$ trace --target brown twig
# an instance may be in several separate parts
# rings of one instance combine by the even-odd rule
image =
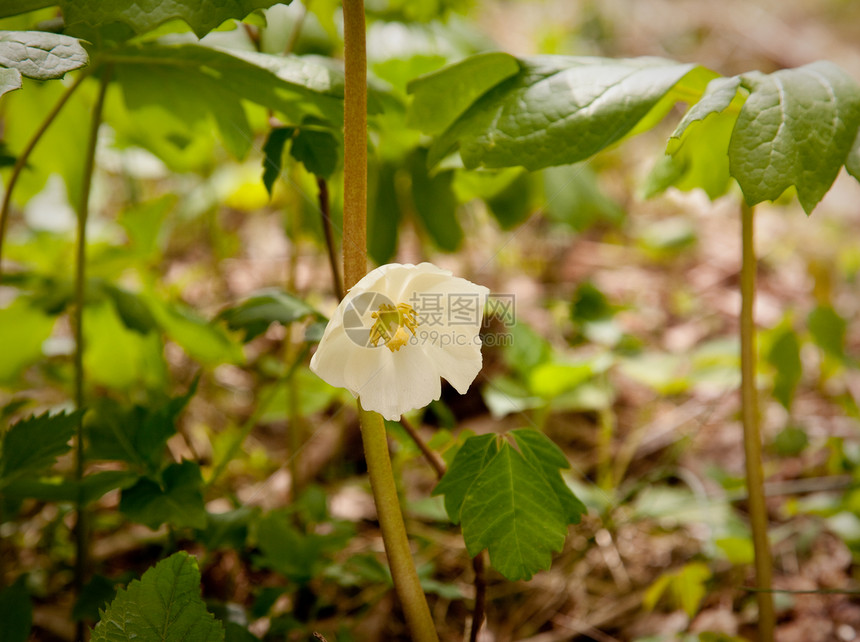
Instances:
[[[445,464],[439,457],[423,440],[415,428],[404,416],[401,416],[399,422],[412,440],[416,444],[426,460],[434,470],[439,480],[445,474],[446,470]]]
[[[343,284],[338,267],[338,261],[337,252],[335,247],[330,215],[330,202],[328,189],[326,179],[317,175],[316,179],[319,192],[318,198],[321,221],[332,275],[334,289],[338,299],[342,299],[345,295]]]

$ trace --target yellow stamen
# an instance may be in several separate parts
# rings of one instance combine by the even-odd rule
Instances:
[[[380,341],[393,352],[398,351],[410,341],[409,331],[415,336],[415,329],[418,325],[417,314],[410,304],[400,303],[395,306],[384,304],[380,305],[379,310],[372,313],[371,317],[375,320],[370,332],[370,343],[376,347]]]

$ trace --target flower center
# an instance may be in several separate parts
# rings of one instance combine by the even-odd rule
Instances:
[[[407,344],[410,338],[409,331],[415,336],[415,329],[418,325],[417,314],[411,305],[404,303],[400,303],[395,306],[387,304],[381,304],[378,310],[370,315],[375,320],[370,332],[369,342],[376,347],[381,340],[386,347],[394,353]]]

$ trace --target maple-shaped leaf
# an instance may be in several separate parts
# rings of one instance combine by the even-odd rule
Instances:
[[[446,474],[433,491],[433,495],[445,495],[446,510],[453,521],[461,523],[467,550],[472,557],[485,548],[489,551],[491,565],[510,580],[530,579],[535,572],[549,568],[553,552],[561,551],[569,524],[578,522],[586,509],[561,478],[560,469],[569,468],[569,464],[561,451],[544,435],[534,430],[518,429],[509,433],[512,440],[496,435],[483,435],[469,438],[460,449]]]

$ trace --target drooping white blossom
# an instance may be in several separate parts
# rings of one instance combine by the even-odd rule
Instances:
[[[482,366],[480,330],[488,288],[470,282],[429,263],[415,264],[388,264],[371,271],[351,289],[337,307],[311,360],[310,369],[331,385],[345,388],[360,399],[363,407],[377,412],[387,419],[396,421],[404,412],[422,407],[439,398],[441,393],[440,377],[446,379],[461,395],[466,392]]]

